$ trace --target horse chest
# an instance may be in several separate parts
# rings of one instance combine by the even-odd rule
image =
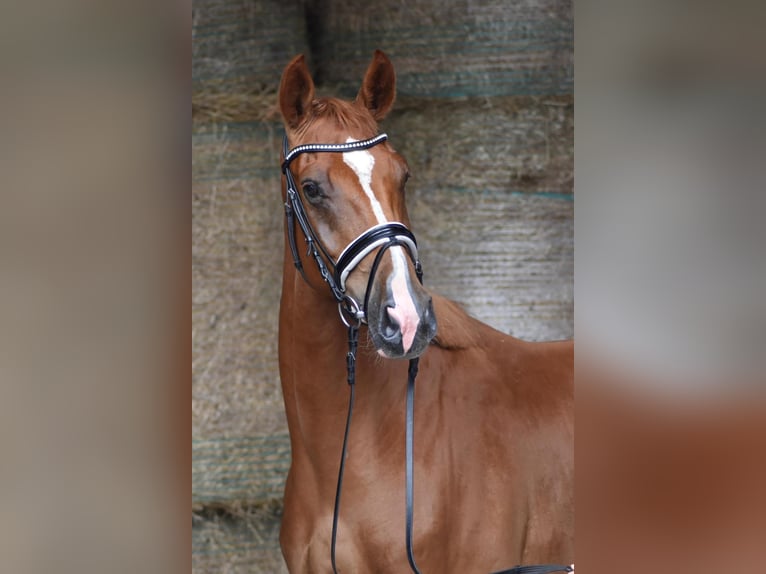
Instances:
[[[383,572],[399,573],[408,571],[404,543],[405,511],[403,477],[370,463],[369,473],[349,473],[343,487],[337,538],[336,557],[339,572]],[[282,530],[283,550],[290,572],[323,573],[330,571],[330,549],[332,525],[332,496],[318,497],[317,492],[334,489],[335,484],[313,485],[309,488],[311,480],[301,479],[300,471],[289,482],[286,494]],[[427,548],[429,539],[436,535],[435,525],[440,522],[437,516],[426,514],[433,511],[434,500],[424,491],[416,502],[416,512],[421,518],[417,524],[415,543],[417,548]]]

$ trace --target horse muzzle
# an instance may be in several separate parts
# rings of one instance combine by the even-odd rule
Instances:
[[[436,334],[437,324],[430,295],[418,285],[417,293],[414,289],[405,294],[394,292],[389,288],[382,303],[376,303],[377,298],[371,298],[367,319],[371,340],[382,357],[410,359],[422,354]]]

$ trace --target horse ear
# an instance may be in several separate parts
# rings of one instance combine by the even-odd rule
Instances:
[[[281,80],[279,92],[279,104],[284,121],[288,128],[295,129],[304,122],[310,111],[315,91],[313,81],[306,65],[304,55],[300,54],[293,59],[284,70]]]
[[[382,120],[392,108],[396,93],[396,78],[393,65],[387,56],[380,50],[375,50],[372,60],[367,70],[361,87],[356,100],[361,103],[369,110],[376,121]]]

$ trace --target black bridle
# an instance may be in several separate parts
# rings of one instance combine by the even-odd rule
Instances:
[[[322,244],[312,227],[306,214],[297,185],[290,169],[290,164],[299,154],[331,152],[345,153],[367,149],[387,140],[387,134],[381,134],[369,139],[341,144],[306,144],[297,146],[288,152],[287,136],[283,142],[284,159],[281,167],[286,179],[286,193],[285,210],[289,243],[294,264],[303,277],[308,282],[299,253],[295,236],[295,221],[300,227],[307,243],[307,254],[313,258],[323,279],[328,285],[339,306],[341,317],[346,325],[355,322],[366,322],[366,311],[375,273],[370,273],[363,303],[357,301],[346,292],[346,278],[361,261],[376,249],[380,248],[377,261],[385,250],[396,245],[404,246],[415,266],[416,271],[420,272],[416,239],[406,226],[398,222],[388,222],[371,227],[354,239],[343,251],[336,262]]]
[[[389,222],[371,227],[354,239],[343,251],[336,262],[324,247],[310,224],[289,164],[301,153],[344,153],[368,149],[386,140],[386,133],[368,139],[339,144],[302,144],[289,151],[287,135],[283,141],[283,160],[281,168],[286,180],[286,192],[285,211],[288,240],[294,265],[308,284],[295,238],[295,221],[300,226],[307,244],[307,254],[313,258],[323,279],[328,285],[338,305],[341,320],[348,329],[347,380],[349,387],[349,404],[344,434],[334,507],[331,544],[331,561],[333,572],[337,574],[336,559],[336,546],[339,512],[348,440],[355,397],[355,368],[359,329],[365,321],[372,285],[382,256],[390,247],[403,246],[413,262],[418,279],[422,285],[423,275],[415,237],[403,223]],[[413,574],[421,574],[415,562],[413,547],[414,471],[413,439],[414,433],[414,385],[420,361],[417,357],[409,360],[406,399],[405,442],[406,553]],[[358,302],[346,292],[346,279],[356,266],[378,248],[370,273],[363,302]],[[574,572],[573,566],[551,565],[515,566],[493,574],[546,574],[554,572]]]

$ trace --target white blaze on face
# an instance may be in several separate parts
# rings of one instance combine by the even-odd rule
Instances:
[[[394,307],[388,309],[389,316],[399,324],[402,335],[403,348],[405,353],[410,349],[416,333],[419,321],[419,317],[410,292],[409,276],[407,270],[406,256],[401,246],[395,246],[389,249],[393,260],[393,273],[390,284],[394,301]],[[372,209],[378,224],[383,224],[388,222],[381,205],[377,199],[371,186],[373,168],[375,163],[374,157],[367,149],[342,153],[343,160],[356,174],[364,192],[370,201]],[[359,141],[352,138],[347,138],[346,143]]]

